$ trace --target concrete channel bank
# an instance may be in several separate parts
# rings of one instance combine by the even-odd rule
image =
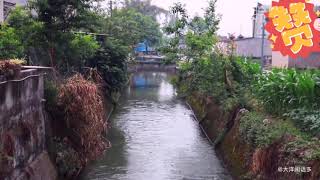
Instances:
[[[45,115],[43,99],[44,95],[44,73],[34,69],[21,70],[19,78],[12,80],[6,80],[2,77],[0,83],[0,135],[1,145],[0,149],[1,154],[0,159],[0,179],[14,179],[18,180],[31,179],[38,180],[42,179],[53,180],[57,178],[57,175],[54,166],[51,161],[45,147],[46,139]]]

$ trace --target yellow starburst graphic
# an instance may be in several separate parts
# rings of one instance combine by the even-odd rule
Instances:
[[[277,39],[277,35],[276,37],[273,33],[270,38],[270,40],[273,40],[271,41],[276,42]]]

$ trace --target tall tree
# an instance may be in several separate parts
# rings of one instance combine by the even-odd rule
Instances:
[[[168,13],[170,12],[158,6],[154,5],[152,5],[151,0],[125,0],[124,3],[124,7],[126,8],[130,8],[134,9],[139,12],[145,15],[150,16],[154,19],[153,20],[157,21],[158,17],[159,16],[163,14],[164,15],[170,14]]]
[[[91,9],[98,0],[79,0],[75,1],[71,0],[36,0],[32,2],[32,6],[36,11],[38,15],[39,20],[45,23],[45,25],[49,27],[49,29],[56,30],[66,31],[75,28],[83,28],[89,22],[87,21],[92,15]]]
[[[46,49],[48,53],[52,66],[57,66],[62,65],[66,63],[72,58],[68,54],[72,49],[71,43],[75,37],[71,31],[77,31],[81,29],[90,30],[95,29],[94,24],[98,18],[94,10],[94,4],[99,0],[76,0],[78,1],[70,0],[34,0],[30,2],[30,8],[36,11],[37,15],[37,20],[43,24],[43,33],[46,40],[44,46],[43,44],[42,49]]]
[[[220,20],[220,16],[216,14],[216,4],[217,0],[210,0],[208,6],[205,10],[204,18],[200,17],[189,18],[187,12],[185,8],[181,3],[177,3],[171,8],[171,12],[175,17],[175,21],[164,29],[171,39],[167,47],[162,48],[166,54],[169,61],[177,61],[180,59],[186,59],[191,61],[197,63],[196,61],[209,54],[212,50],[216,38],[216,34]],[[176,55],[180,53],[180,56]]]
[[[122,41],[123,44],[132,47],[138,43],[142,41],[147,40],[151,45],[155,45],[161,40],[162,36],[160,29],[159,24],[151,18],[138,12],[134,9],[119,9],[113,11],[113,17],[107,18],[105,26],[105,32],[111,36],[118,39]]]
[[[219,28],[219,24],[221,19],[221,15],[216,13],[216,6],[217,0],[211,0],[209,1],[209,5],[205,10],[205,21],[208,26],[209,30],[211,34],[215,34]]]

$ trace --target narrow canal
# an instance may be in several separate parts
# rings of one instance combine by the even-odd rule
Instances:
[[[101,159],[91,164],[83,173],[81,179],[86,180],[173,180],[218,180],[231,179],[229,174],[218,159],[213,148],[202,133],[197,123],[192,117],[192,111],[185,105],[183,101],[177,98],[175,90],[169,82],[171,77],[168,73],[152,72],[140,72],[133,75],[131,85],[123,95],[117,109],[114,113],[111,119],[112,127],[108,134],[108,139],[114,144]]]

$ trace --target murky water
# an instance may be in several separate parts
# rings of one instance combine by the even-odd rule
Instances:
[[[202,133],[198,125],[191,116],[192,112],[187,107],[182,100],[177,99],[175,90],[169,82],[169,75],[165,73],[144,72],[135,74],[132,78],[132,84],[123,95],[122,99],[111,120],[113,128],[109,131],[108,138],[114,146],[106,152],[105,156],[90,165],[84,172],[81,178],[83,180],[96,180],[100,179],[111,180],[209,180],[216,179],[218,180],[231,179],[228,173],[221,164],[221,162],[217,157],[213,148]]]

